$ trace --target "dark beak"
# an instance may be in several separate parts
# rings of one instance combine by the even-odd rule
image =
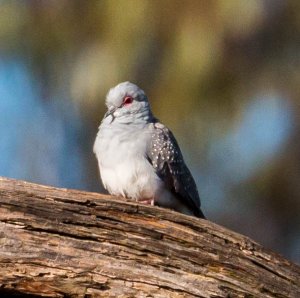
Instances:
[[[112,119],[111,124],[113,122],[115,118],[114,113],[115,112],[117,108],[115,107],[116,108],[111,108],[105,113],[104,118],[105,118],[111,115],[112,117]]]

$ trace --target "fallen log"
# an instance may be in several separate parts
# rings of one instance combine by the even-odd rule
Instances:
[[[35,295],[30,297],[262,297],[300,297],[300,267],[256,243],[248,238],[208,221],[180,214],[173,211],[152,206],[142,205],[111,196],[74,190],[56,188],[0,177],[0,296]]]

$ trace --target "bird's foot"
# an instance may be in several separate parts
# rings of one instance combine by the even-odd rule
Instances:
[[[152,199],[147,199],[139,200],[139,203],[145,204],[149,205],[154,206],[154,199],[150,198]]]

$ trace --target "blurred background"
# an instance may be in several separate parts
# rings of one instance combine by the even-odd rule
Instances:
[[[98,127],[105,111],[104,98],[109,88],[122,81],[130,80],[144,89],[150,99],[154,114],[174,132],[198,186],[204,212],[210,220],[243,234],[300,264],[300,60],[300,1],[266,0],[190,0],[119,0],[85,1],[75,0],[28,1],[0,0],[0,175],[51,185],[100,192],[104,191],[100,183],[97,164],[92,148]]]

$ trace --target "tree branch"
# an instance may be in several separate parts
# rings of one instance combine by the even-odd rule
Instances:
[[[206,220],[194,218],[161,208],[141,205],[106,195],[44,186],[0,177],[0,296],[8,293],[13,296],[21,293],[47,297],[230,297],[300,297],[300,268],[276,254],[263,248],[245,236],[240,235]]]

